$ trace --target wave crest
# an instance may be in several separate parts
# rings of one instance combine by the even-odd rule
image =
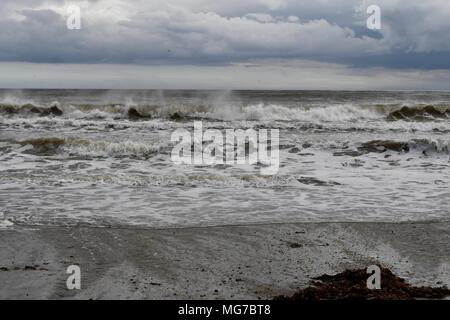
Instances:
[[[28,145],[32,146],[32,149],[27,149],[25,153],[43,156],[56,154],[60,152],[65,152],[73,155],[95,157],[138,157],[145,158],[160,153],[166,152],[171,145],[170,143],[165,145],[160,143],[153,144],[149,143],[143,143],[129,140],[117,142],[99,141],[94,141],[76,138],[67,138],[46,137],[42,138],[30,139],[19,142],[24,146]]]
[[[450,109],[446,108],[441,108],[430,105],[425,106],[417,106],[411,107],[405,106],[398,110],[391,112],[387,117],[388,120],[394,121],[398,120],[415,121],[421,121],[443,119],[447,119],[450,115]]]

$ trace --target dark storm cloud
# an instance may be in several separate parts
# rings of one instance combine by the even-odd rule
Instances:
[[[382,9],[382,30],[372,31],[365,27],[367,15],[365,11],[371,2],[359,0],[341,0],[297,1],[283,0],[215,1],[198,0],[146,1],[105,0],[87,1],[3,0],[0,5],[0,60],[5,61],[76,63],[187,64],[224,64],[255,59],[305,59],[329,62],[337,62],[361,67],[368,66],[379,66],[391,68],[449,68],[450,54],[450,2],[446,0],[411,1],[401,0],[397,1],[381,0],[375,2]],[[66,29],[67,6],[74,3],[80,5],[82,12],[82,30],[70,30]]]

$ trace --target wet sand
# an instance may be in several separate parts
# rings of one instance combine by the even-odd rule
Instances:
[[[395,274],[418,286],[450,286],[450,222],[434,222],[430,223],[342,223],[288,224],[167,229],[124,229],[77,227],[33,227],[17,226],[7,229],[0,230],[0,299],[215,299],[270,299],[279,295],[291,295],[297,290],[308,286],[312,278],[325,274],[335,274],[348,269],[360,269],[375,264],[390,268]],[[81,290],[68,290],[66,286],[66,268],[76,263],[81,269]]]

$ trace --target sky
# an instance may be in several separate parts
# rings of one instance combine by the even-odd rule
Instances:
[[[450,0],[318,0],[314,1],[296,0],[92,0],[75,1],[54,0],[0,0],[0,87],[7,88],[209,89],[402,90],[450,90]],[[365,11],[371,5],[378,5],[381,15],[381,30],[369,30],[366,20],[371,16]],[[69,10],[74,4],[80,8],[81,29],[69,29],[66,21],[73,18]]]

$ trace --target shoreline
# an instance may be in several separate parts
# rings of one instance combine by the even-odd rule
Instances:
[[[271,299],[280,295],[290,295],[299,289],[310,285],[312,278],[325,274],[334,274],[350,269],[366,268],[374,263],[388,268],[412,285],[437,287],[444,286],[450,287],[450,222],[434,222],[409,222],[399,223],[377,222],[264,224],[259,225],[198,227],[155,229],[30,226],[16,226],[0,230],[0,284],[0,299],[253,299]],[[68,290],[66,286],[66,268],[74,264],[79,265],[81,270],[81,290]]]

